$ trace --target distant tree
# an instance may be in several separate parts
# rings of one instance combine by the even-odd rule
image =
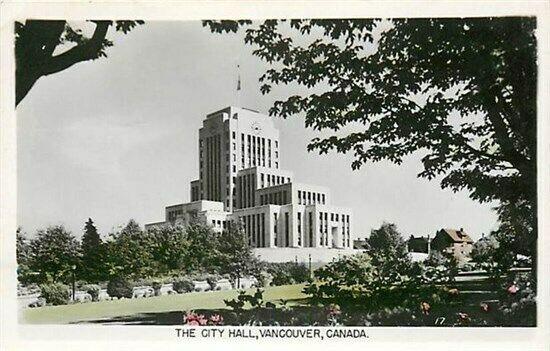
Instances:
[[[425,279],[424,283],[430,282],[435,283],[446,283],[453,282],[458,272],[458,261],[452,253],[443,251],[432,250],[426,259],[423,263],[424,269],[423,275]]]
[[[107,264],[110,277],[121,275],[127,277],[136,277],[149,276],[154,270],[154,264],[152,260],[152,254],[149,246],[150,242],[146,234],[135,220],[131,219],[124,228],[117,232],[110,234],[109,240],[106,244],[109,260]]]
[[[23,284],[28,283],[32,281],[32,273],[30,270],[29,265],[31,254],[29,241],[26,236],[22,231],[21,227],[18,227],[16,233],[16,251],[17,269],[18,281]]]
[[[107,275],[105,262],[106,258],[106,249],[96,228],[91,218],[89,218],[85,225],[81,244],[82,254],[81,266],[79,271],[81,278],[89,282],[97,282],[107,279]]]
[[[16,231],[16,257],[18,264],[24,263],[25,264],[28,262],[30,254],[30,249],[29,242],[26,236],[22,231],[21,227],[18,227]]]
[[[186,231],[180,226],[170,227],[172,226],[149,230],[147,234],[149,243],[150,252],[158,274],[162,274],[174,271],[185,269],[185,259],[188,252],[189,243],[186,237]]]
[[[80,252],[78,242],[74,236],[62,226],[52,226],[44,230],[38,230],[35,238],[30,241],[30,252],[29,267],[32,271],[37,273],[36,282],[61,282],[68,283],[74,266],[78,265]]]
[[[224,230],[220,236],[219,241],[220,265],[220,273],[225,273],[230,275],[238,284],[241,277],[245,274],[251,274],[256,265],[256,259],[248,242],[248,237],[242,228],[238,225],[232,223],[227,230]]]
[[[15,47],[16,69],[16,106],[20,103],[40,77],[50,75],[64,70],[80,62],[97,59],[101,57],[107,57],[106,49],[114,44],[106,38],[110,26],[114,26],[116,31],[122,31],[125,35],[137,25],[145,23],[141,21],[116,21],[96,20],[92,21],[96,26],[93,35],[89,38],[83,35],[81,29],[73,29],[68,22],[61,20],[33,20],[29,19],[24,22],[15,21]],[[54,55],[55,50],[64,44],[71,44],[70,48],[58,54]]]
[[[488,235],[480,239],[475,243],[471,253],[471,257],[477,268],[484,270],[489,273],[491,279],[497,286],[502,280],[503,276],[509,273],[509,269],[513,266],[516,259],[516,254],[517,250],[515,246],[515,239],[513,234],[497,230],[492,232]]]
[[[192,224],[186,228],[186,237],[188,242],[187,253],[185,260],[185,270],[190,273],[199,271],[217,273],[220,268],[220,256],[219,249],[220,243],[219,238],[219,234],[215,232],[208,226],[197,224]]]
[[[474,243],[471,254],[472,261],[477,263],[488,262],[492,259],[492,256],[496,249],[498,249],[500,245],[495,235],[491,234],[481,238]]]
[[[326,153],[333,150],[343,153],[351,152],[356,157],[351,166],[355,169],[366,163],[388,160],[399,165],[408,154],[420,153],[424,169],[417,176],[429,179],[441,176],[441,186],[456,191],[467,189],[472,199],[482,202],[500,201],[499,214],[501,222],[532,243],[530,252],[535,253],[537,229],[536,107],[537,85],[536,17],[501,17],[496,18],[378,19],[338,19],[268,20],[255,24],[249,21],[205,21],[204,25],[217,33],[236,32],[240,26],[246,26],[245,42],[256,47],[252,54],[273,65],[260,78],[262,93],[269,93],[274,85],[296,84],[311,88],[323,88],[322,92],[313,91],[302,96],[294,95],[275,103],[269,114],[284,117],[299,114],[305,115],[305,125],[315,130],[333,132],[325,138],[314,138],[307,149]],[[293,40],[294,33],[300,36],[300,40]]]
[[[370,235],[367,239],[368,248],[369,252],[382,251],[386,251],[390,250],[400,252],[406,252],[406,242],[397,229],[397,227],[394,223],[383,222],[380,228],[372,230]]]

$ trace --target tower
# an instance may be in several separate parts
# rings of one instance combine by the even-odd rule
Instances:
[[[199,132],[199,179],[191,182],[191,201],[206,200],[223,202],[225,210],[230,212],[237,206],[236,197],[236,191],[237,173],[241,170],[254,167],[262,167],[274,169],[279,169],[280,165],[279,152],[279,133],[270,117],[248,109],[233,107],[229,107],[207,115]]]

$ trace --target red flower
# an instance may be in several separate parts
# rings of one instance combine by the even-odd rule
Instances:
[[[468,314],[459,312],[458,314],[457,312],[459,322],[462,324],[466,324],[471,321],[471,319]]]
[[[193,312],[188,312],[184,317],[184,324],[194,326],[202,326],[207,325],[208,320],[203,316],[205,315],[199,315]]]
[[[514,284],[513,284],[507,288],[507,292],[510,294],[516,294],[519,290],[519,288]]]
[[[335,317],[341,315],[341,311],[339,306],[335,304],[331,304],[328,306],[327,313],[329,317]]]
[[[223,325],[223,318],[221,315],[217,314],[210,316],[209,323],[211,325]]]
[[[483,312],[489,312],[489,305],[486,303],[482,303],[481,302],[480,307]]]

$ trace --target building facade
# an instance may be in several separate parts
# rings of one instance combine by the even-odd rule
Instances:
[[[207,115],[199,132],[199,178],[190,183],[190,202],[166,207],[164,221],[145,225],[146,229],[169,225],[179,225],[186,226],[197,220],[212,226],[215,231],[222,231],[232,222],[240,223],[248,237],[250,245],[254,248],[294,248],[353,249],[353,217],[351,209],[332,205],[329,188],[295,182],[293,172],[281,169],[281,158],[279,146],[279,133],[270,117],[249,109],[229,107]]]
[[[442,229],[437,232],[434,238],[431,242],[431,249],[449,253],[457,259],[460,264],[470,260],[470,255],[472,251],[474,242],[469,235],[465,232],[463,228],[458,229],[460,230],[452,229]]]

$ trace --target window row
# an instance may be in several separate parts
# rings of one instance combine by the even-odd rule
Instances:
[[[288,191],[284,190],[280,191],[266,194],[260,194],[259,201],[260,205],[266,205],[270,204],[277,205],[283,205],[288,204],[290,199],[288,197]]]
[[[323,206],[326,202],[325,194],[321,193],[318,193],[307,191],[298,190],[298,204],[304,205],[319,204],[323,204]]]
[[[290,177],[286,177],[286,183],[285,181],[285,177],[276,175],[260,173],[260,188],[268,187],[272,186],[279,185],[292,182]]]

